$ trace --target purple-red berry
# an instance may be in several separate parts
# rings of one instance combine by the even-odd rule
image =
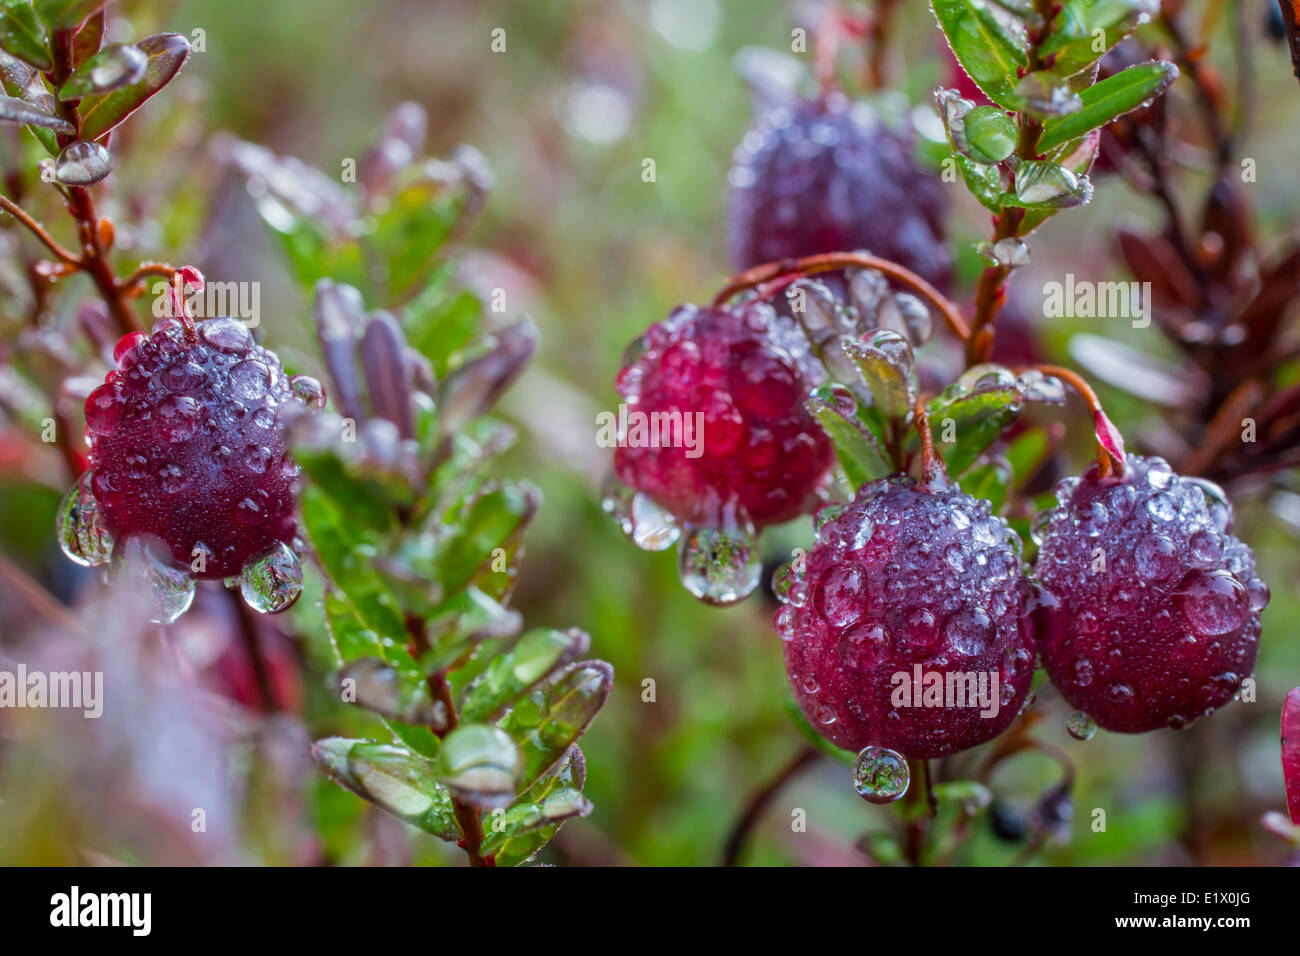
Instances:
[[[625,486],[643,493],[683,523],[710,528],[747,519],[756,528],[785,521],[811,509],[833,461],[830,443],[803,404],[811,387],[820,381],[820,370],[797,326],[764,303],[749,302],[725,307],[680,306],[664,321],[654,324],[630,350],[616,384],[626,402],[629,427],[621,436],[614,463],[616,476]]]
[[[888,128],[871,107],[832,93],[812,100],[796,99],[763,112],[736,149],[729,177],[729,246],[734,265],[745,268],[765,262],[829,252],[865,251],[901,264],[942,288],[948,284],[952,259],[944,241],[942,184],[936,176],[919,167],[913,157],[911,138]]]
[[[797,703],[814,727],[837,746],[856,752],[868,747],[885,748],[912,760],[940,757],[989,741],[1012,722],[1025,699],[1034,671],[1035,639],[1031,622],[1032,593],[1022,574],[1018,539],[987,502],[957,490],[920,486],[910,477],[900,475],[865,484],[848,506],[829,506],[818,514],[818,542],[811,551],[778,572],[775,590],[786,604],[776,613],[775,628],[785,643],[785,666]]]
[[[1040,580],[1060,602],[1059,612],[1041,645],[1042,661],[1054,685],[1070,703],[1106,730],[1137,733],[1166,726],[1180,728],[1226,704],[1253,670],[1260,633],[1260,614],[1270,598],[1266,584],[1256,576],[1252,550],[1230,534],[1232,508],[1221,490],[1210,482],[1176,475],[1163,459],[1128,455],[1122,475],[1102,477],[1095,463],[1081,477],[1064,479],[1057,488],[1058,507],[1035,518],[1035,537],[1042,541],[1035,567]]]
[[[102,521],[115,542],[133,539],[162,543],[171,554],[154,556],[187,568],[195,578],[223,578],[239,575],[245,563],[278,544],[291,542],[296,532],[294,487],[299,469],[288,456],[283,411],[295,393],[275,354],[256,345],[247,327],[232,318],[218,318],[198,323],[196,335],[178,320],[163,320],[149,337],[138,333],[123,337],[114,353],[119,364],[87,399],[85,409],[91,464],[88,485]]]

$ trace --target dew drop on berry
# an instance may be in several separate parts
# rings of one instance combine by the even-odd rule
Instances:
[[[781,565],[774,571],[771,582],[773,594],[780,602],[796,607],[801,606],[806,598],[806,588],[800,588],[800,599],[796,602],[793,597],[793,593],[797,585],[802,585],[801,575],[796,572],[793,561]]]
[[[263,363],[253,358],[238,362],[229,369],[229,386],[231,395],[238,400],[251,402],[260,400],[267,392],[271,378],[269,368]]]
[[[1223,540],[1217,532],[1205,528],[1201,528],[1194,532],[1188,542],[1188,551],[1192,564],[1198,567],[1210,569],[1219,565],[1222,560],[1223,552]]]
[[[165,368],[159,378],[163,386],[174,392],[185,392],[196,388],[204,382],[205,378],[204,370],[194,362],[178,362]]]
[[[907,645],[916,649],[922,649],[930,646],[936,641],[938,634],[935,616],[931,611],[925,608],[918,608],[911,611],[906,617],[904,635]]]
[[[112,537],[105,525],[98,503],[90,491],[90,472],[86,472],[78,482],[68,491],[59,507],[56,520],[56,534],[62,551],[71,560],[81,566],[90,567],[102,565],[108,562],[112,553],[113,543]]]
[[[1255,612],[1260,612],[1268,605],[1270,598],[1270,591],[1267,583],[1258,578],[1252,578],[1247,587],[1251,610]]]
[[[1097,725],[1094,719],[1082,711],[1075,711],[1067,719],[1066,728],[1072,737],[1084,741],[1090,740],[1095,734],[1097,730]]]
[[[774,628],[782,641],[792,641],[795,635],[795,626],[797,611],[789,606],[783,606],[776,613],[773,620]]]
[[[1171,522],[1178,514],[1178,504],[1170,494],[1160,492],[1148,499],[1146,506],[1147,510],[1152,517],[1162,522]],[[1155,472],[1151,474],[1159,474]]]
[[[1092,683],[1094,672],[1092,661],[1088,658],[1080,658],[1075,662],[1074,669],[1074,679],[1076,684],[1080,687],[1087,687]]]
[[[303,584],[303,571],[300,559],[286,543],[279,542],[266,552],[246,563],[240,575],[240,590],[242,598],[249,607],[260,613],[277,613],[290,607],[301,595]]]
[[[1222,570],[1210,571],[1198,569],[1189,572],[1180,582],[1174,593],[1175,600],[1192,630],[1199,636],[1208,637],[1230,634],[1238,630],[1245,622],[1250,613],[1250,597],[1246,589],[1231,573]]]
[[[663,551],[677,541],[680,533],[680,527],[668,512],[643,493],[636,493],[632,499],[629,514],[630,531],[629,536],[636,546],[646,551]]]
[[[910,780],[910,773],[907,762],[900,753],[870,744],[858,754],[853,767],[852,776],[855,789],[864,800],[879,805],[891,803],[906,794]]]
[[[113,384],[103,384],[92,391],[86,400],[85,407],[86,423],[88,428],[98,436],[110,437],[116,434],[119,428],[124,403],[117,397]]]
[[[130,353],[141,343],[147,340],[147,336],[140,332],[131,332],[121,337],[114,346],[113,356],[115,363],[120,365],[126,356]]]
[[[715,527],[687,526],[678,543],[678,572],[683,585],[693,596],[710,605],[724,606],[736,603],[752,593],[758,583],[761,572],[756,536],[751,526],[725,530]]]
[[[1209,513],[1216,526],[1220,532],[1227,533],[1232,525],[1234,517],[1234,510],[1230,500],[1220,486],[1206,479],[1197,477],[1188,477],[1187,481],[1200,489],[1204,496]]]
[[[870,666],[882,655],[886,648],[886,633],[883,626],[877,621],[864,621],[847,628],[841,635],[836,646],[837,656],[842,663],[851,668],[861,668]]]
[[[1048,529],[1055,514],[1055,509],[1045,509],[1038,512],[1032,517],[1030,525],[1030,535],[1035,544],[1041,546],[1045,540]]]
[[[1125,705],[1132,701],[1134,694],[1132,687],[1126,684],[1120,683],[1116,683],[1107,688],[1106,695],[1109,700],[1114,704],[1119,705]]]
[[[240,322],[232,318],[217,318],[202,323],[199,327],[199,333],[204,340],[215,349],[228,354],[243,355],[249,352],[254,344],[251,332]]]
[[[847,508],[841,504],[828,504],[819,509],[814,517],[814,527],[819,537],[825,528],[843,514]]]
[[[828,623],[836,627],[841,627],[859,619],[863,612],[866,590],[866,580],[860,568],[851,564],[832,565],[822,575],[818,583],[816,598],[817,610]]]
[[[175,443],[189,439],[199,427],[201,410],[195,399],[188,395],[170,394],[158,404],[159,428],[161,434],[167,441]]]
[[[995,635],[995,628],[987,613],[981,607],[968,607],[957,611],[949,616],[944,623],[944,637],[948,644],[958,653],[974,657],[984,653]]]
[[[1145,535],[1137,545],[1134,552],[1135,564],[1138,572],[1142,577],[1151,581],[1162,581],[1169,577],[1180,565],[1175,546],[1170,539],[1160,533]]]

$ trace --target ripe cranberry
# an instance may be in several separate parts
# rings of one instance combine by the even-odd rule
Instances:
[[[1284,701],[1281,719],[1281,757],[1285,790],[1290,818],[1293,823],[1300,824],[1300,686],[1289,691]]]
[[[198,323],[196,335],[175,319],[163,320],[149,337],[137,333],[123,337],[114,353],[120,364],[86,400],[85,413],[91,458],[88,486],[108,531],[118,543],[133,538],[163,542],[173,560],[199,578],[225,578],[239,574],[245,562],[295,537],[294,484],[299,471],[287,454],[283,410],[294,391],[275,354],[256,345],[247,327],[232,318],[218,318]]]
[[[889,129],[866,103],[853,103],[838,93],[811,100],[796,100],[765,111],[747,133],[735,153],[729,177],[729,242],[732,259],[739,269],[774,260],[831,252],[864,250],[907,267],[942,288],[950,279],[951,256],[944,242],[942,184],[936,176],[918,167],[911,154],[911,138]]]
[[[715,527],[738,504],[756,528],[785,521],[809,510],[831,464],[833,449],[804,406],[805,395],[822,374],[797,326],[764,303],[748,302],[729,307],[680,306],[666,320],[651,327],[631,349],[616,384],[628,405],[629,428],[616,451],[614,466],[620,482],[647,495],[682,522]],[[671,421],[677,421],[696,446],[649,447],[644,430],[639,441],[635,426]]]
[[[1175,475],[1163,459],[1128,455],[1122,477],[1101,477],[1095,463],[1081,477],[1064,479],[1057,488],[1058,507],[1035,518],[1035,535],[1043,541],[1036,565],[1039,580],[1060,600],[1060,612],[1042,645],[1042,661],[1052,681],[1070,703],[1108,730],[1135,733],[1166,726],[1179,728],[1227,703],[1253,669],[1260,635],[1260,613],[1268,601],[1268,588],[1255,574],[1253,552],[1229,533],[1233,511],[1220,489],[1208,482]]]
[[[927,489],[904,475],[865,484],[849,506],[829,506],[819,514],[818,544],[801,560],[779,574],[776,589],[788,604],[776,613],[775,628],[785,642],[785,666],[797,702],[815,728],[838,746],[857,752],[870,745],[887,748],[913,760],[940,757],[983,743],[1003,731],[1015,717],[1028,691],[1034,668],[1035,641],[1027,612],[1031,592],[1021,573],[1018,538],[985,502],[955,489]],[[939,697],[910,693],[919,667],[923,687],[939,682]],[[975,695],[982,674],[988,707],[982,708]]]

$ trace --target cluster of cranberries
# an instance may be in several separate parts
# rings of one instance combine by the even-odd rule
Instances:
[[[1229,533],[1233,514],[1220,489],[1208,482],[1176,476],[1162,459],[1129,455],[1122,473],[1102,477],[1097,466],[1058,485],[1059,506],[1035,520],[1035,537],[1042,539],[1033,580],[1022,574],[1018,537],[983,502],[941,486],[926,488],[900,476],[865,485],[850,506],[819,517],[818,543],[809,554],[778,572],[776,630],[785,641],[787,673],[802,711],[825,736],[846,749],[885,748],[916,760],[949,754],[993,738],[1013,719],[1027,692],[1037,651],[1050,679],[1086,722],[1124,733],[1183,726],[1230,701],[1253,668],[1268,588],[1255,574],[1251,550]],[[966,675],[984,675],[989,691],[977,706],[952,700],[948,677],[970,695]],[[909,696],[931,674],[937,674],[933,703]],[[901,705],[897,691],[905,683],[909,694]],[[1000,694],[1000,709],[989,705]]]

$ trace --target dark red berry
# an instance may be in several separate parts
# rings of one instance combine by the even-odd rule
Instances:
[[[1175,475],[1163,459],[1129,455],[1121,477],[1101,477],[1095,463],[1079,478],[1064,479],[1057,487],[1058,507],[1035,519],[1035,535],[1043,540],[1036,564],[1038,578],[1060,601],[1060,613],[1041,646],[1043,663],[1054,685],[1072,705],[1108,730],[1137,733],[1165,726],[1179,728],[1227,703],[1254,667],[1260,632],[1260,613],[1268,601],[1268,588],[1256,575],[1252,551],[1230,533],[1232,509],[1222,491],[1209,482]]]
[[[202,579],[237,576],[246,561],[295,536],[294,485],[299,470],[287,455],[283,410],[294,394],[275,354],[256,345],[247,327],[232,318],[218,318],[198,323],[196,336],[175,319],[163,320],[150,337],[134,334],[122,338],[117,351],[119,365],[87,399],[85,409],[91,464],[89,488],[115,541],[135,538],[164,543],[174,561]]]
[[[796,100],[764,111],[736,149],[729,177],[729,246],[736,267],[820,253],[863,250],[901,264],[941,287],[948,284],[952,259],[944,241],[942,184],[936,176],[918,167],[911,153],[911,138],[888,128],[871,107],[834,94],[813,100]]]
[[[1285,791],[1290,819],[1294,824],[1300,824],[1300,686],[1289,691],[1284,701],[1281,719],[1281,758]]]
[[[852,504],[821,511],[817,545],[804,557],[802,575],[797,560],[779,577],[775,588],[788,604],[777,612],[774,625],[785,643],[786,670],[797,702],[816,730],[841,747],[856,752],[870,745],[890,749],[912,760],[939,757],[983,743],[1000,733],[1014,719],[1028,691],[1034,668],[1035,640],[1027,618],[1028,586],[1022,576],[1018,538],[984,501],[957,490],[925,489],[909,477],[897,476],[863,485]]]
[[[629,352],[616,384],[627,403],[630,428],[622,435],[615,456],[615,472],[624,485],[644,493],[681,521],[715,527],[738,505],[755,527],[781,522],[810,510],[830,467],[833,454],[828,440],[803,405],[809,389],[820,380],[821,372],[797,326],[765,304],[749,302],[730,307],[679,306],[665,321],[653,325]],[[675,420],[689,428],[697,446],[648,447],[644,429],[638,441],[637,427]],[[698,435],[693,431],[696,421],[703,424]]]

